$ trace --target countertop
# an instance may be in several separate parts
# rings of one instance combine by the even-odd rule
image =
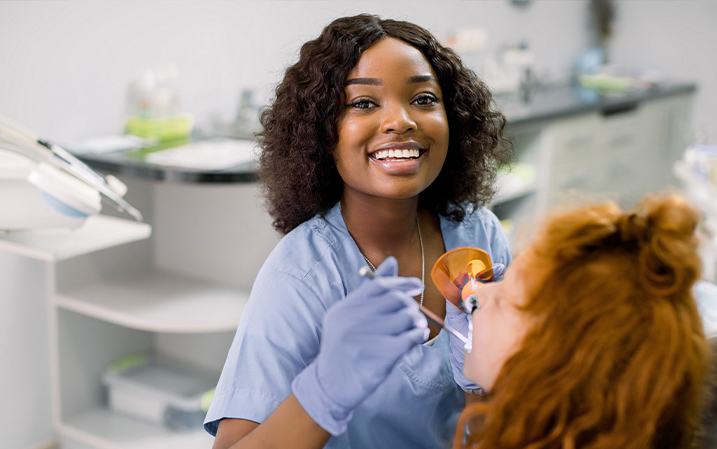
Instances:
[[[537,122],[552,120],[594,112],[606,115],[635,108],[639,103],[675,95],[690,94],[698,88],[692,83],[666,83],[659,86],[631,91],[619,96],[603,96],[592,90],[569,86],[555,86],[535,89],[527,96],[523,93],[499,94],[494,97],[496,102],[507,119],[508,126],[514,126]],[[95,169],[115,174],[151,180],[187,183],[250,183],[256,181],[257,164],[253,163],[244,164],[225,170],[198,170],[182,167],[171,167],[146,162],[142,152],[129,151],[92,155],[78,155],[79,158]]]
[[[631,90],[619,95],[601,95],[594,90],[571,86],[557,86],[535,90],[526,98],[523,94],[517,93],[507,94],[498,94],[494,98],[507,119],[508,125],[516,125],[534,122],[558,119],[593,112],[599,112],[604,115],[608,115],[626,110],[635,108],[639,103],[675,95],[694,93],[698,87],[692,83],[668,83],[658,86]]]

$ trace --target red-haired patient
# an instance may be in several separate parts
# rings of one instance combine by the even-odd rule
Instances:
[[[691,288],[700,275],[700,265],[694,232],[699,216],[680,198],[650,196],[629,213],[610,203],[578,209],[547,219],[533,242],[516,258],[501,281],[483,286],[479,294],[480,308],[473,313],[473,351],[465,359],[464,375],[486,391],[485,401],[468,407],[459,422],[454,448],[682,448],[697,445],[699,421],[711,357]]]

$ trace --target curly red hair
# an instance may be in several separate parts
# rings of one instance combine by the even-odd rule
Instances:
[[[524,312],[536,318],[536,323],[526,335],[520,350],[506,361],[486,402],[469,406],[460,418],[454,448],[526,449],[555,448],[613,449],[618,448],[686,448],[693,444],[700,417],[711,358],[691,289],[701,270],[694,232],[699,216],[681,197],[648,197],[628,214],[612,203],[581,208],[549,219],[525,253],[527,271],[538,276],[537,286],[528,292]],[[465,436],[466,422],[472,432]]]

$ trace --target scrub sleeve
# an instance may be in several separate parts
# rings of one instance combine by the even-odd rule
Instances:
[[[314,360],[320,348],[322,320],[326,310],[358,286],[362,280],[357,271],[366,263],[348,231],[337,203],[324,218],[315,217],[296,228],[284,237],[270,255],[258,275],[231,347],[204,424],[206,430],[214,436],[221,418],[239,418],[261,423],[290,395],[292,379]],[[450,360],[449,337],[442,330],[432,345],[415,346],[399,361],[383,384],[356,409],[345,433],[329,439],[326,448],[427,448],[450,447],[458,417],[465,405],[464,392],[454,383]],[[447,251],[460,246],[473,246],[486,250],[493,261],[509,265],[511,257],[507,239],[496,217],[484,207],[469,212],[463,222],[457,223],[441,218],[441,229]]]

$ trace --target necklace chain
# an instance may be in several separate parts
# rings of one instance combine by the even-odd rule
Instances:
[[[421,253],[422,268],[421,281],[425,283],[425,261],[424,248],[418,215],[416,215],[416,222],[419,238]],[[375,266],[366,256],[362,254],[365,260],[373,271],[375,272],[377,268]],[[423,306],[424,298],[424,290],[421,291],[420,305]]]

